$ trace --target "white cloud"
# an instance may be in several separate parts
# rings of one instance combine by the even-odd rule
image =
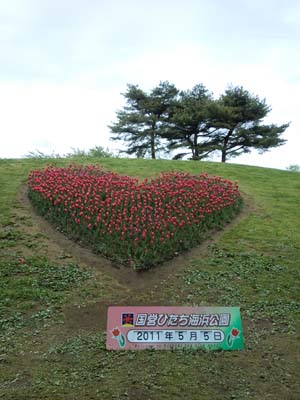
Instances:
[[[120,101],[118,93],[97,89],[86,89],[80,86],[46,85],[21,85],[1,84],[0,89],[0,106],[2,115],[0,121],[0,128],[3,139],[0,153],[0,157],[18,157],[36,149],[48,153],[53,151],[60,153],[68,152],[72,148],[88,149],[96,145],[109,146],[107,124],[111,122],[114,118],[115,105]]]
[[[232,0],[227,1],[189,0],[185,2],[174,0],[143,2],[137,0],[104,2],[95,0],[83,3],[79,0],[11,0],[0,4],[0,30],[3,47],[0,56],[0,105],[1,109],[0,128],[2,136],[0,157],[12,157],[21,156],[36,149],[46,152],[68,152],[72,148],[89,148],[97,145],[117,147],[115,143],[109,142],[108,124],[115,120],[115,112],[125,104],[120,92],[125,92],[127,83],[138,84],[147,91],[165,79],[182,89],[187,89],[201,82],[217,96],[222,93],[230,82],[239,85],[267,100],[273,108],[267,121],[279,124],[293,121],[285,136],[288,140],[287,145],[260,156],[253,154],[240,157],[233,161],[283,168],[291,164],[300,164],[298,152],[300,122],[297,102],[300,85],[298,66],[300,62],[299,49],[299,2],[292,0],[287,3],[269,0],[265,2],[244,0],[238,3]]]

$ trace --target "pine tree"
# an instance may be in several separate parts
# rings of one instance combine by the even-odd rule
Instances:
[[[170,118],[163,132],[163,137],[167,138],[169,142],[168,146],[169,150],[185,149],[185,152],[179,153],[173,158],[178,159],[190,154],[193,160],[198,160],[208,155],[213,150],[211,142],[207,147],[208,140],[210,137],[208,107],[212,100],[212,94],[208,92],[208,91],[203,84],[198,84],[191,90],[180,92],[180,95],[176,103],[175,102],[170,114]]]
[[[178,91],[175,86],[166,81],[162,82],[148,94],[136,85],[128,85],[127,91],[124,95],[127,103],[123,110],[117,112],[117,122],[109,127],[112,133],[112,140],[124,141],[127,145],[127,149],[124,152],[128,154],[134,154],[138,157],[143,157],[150,155],[152,159],[156,158],[158,152],[165,150],[165,145],[161,135],[162,130],[169,117],[170,109],[178,93]]]
[[[288,128],[289,124],[285,124],[278,126],[273,124],[269,125],[263,125],[262,121],[272,109],[266,103],[265,99],[261,100],[258,97],[251,94],[242,87],[234,87],[230,86],[220,98],[214,102],[210,104],[209,111],[210,115],[211,145],[216,149],[221,150],[221,161],[224,162],[231,157],[237,156],[243,153],[247,153],[254,149],[258,149],[260,152],[264,152],[271,148],[279,146],[287,142],[279,136]]]

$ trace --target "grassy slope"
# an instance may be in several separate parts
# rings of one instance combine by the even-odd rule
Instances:
[[[174,399],[298,399],[300,391],[299,360],[299,289],[300,215],[299,199],[300,189],[300,174],[275,170],[217,163],[113,159],[102,159],[100,164],[119,173],[143,177],[153,176],[161,171],[180,170],[194,173],[205,172],[238,181],[241,189],[254,205],[248,215],[221,236],[204,257],[191,260],[183,270],[152,288],[141,292],[126,288],[109,276],[94,271],[90,265],[82,265],[63,251],[51,246],[51,241],[34,226],[31,217],[19,201],[17,194],[21,183],[25,182],[29,170],[44,166],[50,160],[0,160],[0,248],[1,252],[0,301],[0,364],[2,372],[0,379],[0,398],[11,399],[76,399],[80,390],[80,399]],[[65,310],[73,305],[88,306],[95,302],[106,304],[122,304],[128,297],[135,304],[205,305],[241,305],[247,349],[242,352],[225,352],[205,353],[201,351],[145,352],[106,352],[103,332],[96,330],[90,325],[80,330],[68,329]],[[65,160],[54,160],[60,165],[69,163]],[[81,159],[83,163],[98,162],[94,160]]]

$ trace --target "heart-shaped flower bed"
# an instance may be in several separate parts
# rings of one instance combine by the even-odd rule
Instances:
[[[173,257],[183,251],[191,248],[200,242],[208,230],[231,220],[240,208],[242,202],[237,184],[219,177],[211,177],[205,174],[194,176],[179,172],[163,173],[159,177],[141,182],[134,178],[104,171],[98,165],[85,166],[71,165],[65,168],[48,167],[43,170],[32,171],[29,176],[29,196],[37,210],[69,236],[91,247],[94,251],[124,264],[128,264],[137,269],[145,269]]]

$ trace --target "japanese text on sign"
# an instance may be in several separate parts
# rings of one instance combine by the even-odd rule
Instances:
[[[135,350],[149,348],[163,349],[180,346],[202,346],[208,349],[239,350],[243,349],[243,337],[239,307],[156,307],[152,306],[146,307],[135,306],[121,307],[115,307],[108,308],[107,333],[107,340],[106,345],[109,350],[118,350],[122,349]]]

